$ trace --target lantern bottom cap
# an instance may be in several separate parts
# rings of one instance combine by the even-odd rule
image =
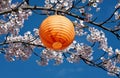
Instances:
[[[62,43],[60,42],[54,42],[52,45],[53,49],[60,49],[62,47]]]

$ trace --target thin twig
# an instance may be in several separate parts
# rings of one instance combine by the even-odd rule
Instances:
[[[108,22],[114,15],[114,13],[120,8],[116,8],[115,11],[114,10],[110,17],[105,20],[105,21],[100,24],[101,25],[102,25]]]

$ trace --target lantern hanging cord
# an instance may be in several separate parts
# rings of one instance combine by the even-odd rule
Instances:
[[[58,15],[58,12],[56,8],[55,13],[55,15]]]

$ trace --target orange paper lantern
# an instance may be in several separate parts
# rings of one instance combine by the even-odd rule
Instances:
[[[39,35],[43,44],[44,44],[44,46],[50,49],[57,50],[62,50],[69,46],[73,41],[74,39],[75,33],[73,23],[67,18],[63,16],[59,15],[53,15],[48,17],[42,22],[42,23],[39,29]]]

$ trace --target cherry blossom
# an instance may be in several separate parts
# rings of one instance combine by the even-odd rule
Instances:
[[[64,8],[62,9],[66,10],[67,10],[72,7],[72,4],[73,0],[45,0],[45,7],[49,8],[53,7],[54,3],[56,5],[55,8],[57,9],[61,9],[63,6]]]
[[[1,0],[0,3],[0,34],[1,38],[4,37],[4,40],[0,40],[0,54],[4,54],[6,60],[11,61],[22,60],[24,61],[29,59],[33,54],[40,58],[36,61],[39,65],[46,66],[44,65],[49,65],[49,62],[54,61],[54,65],[58,65],[65,62],[63,61],[66,60],[70,63],[77,63],[81,61],[82,60],[88,65],[100,68],[108,72],[109,75],[117,76],[119,78],[120,76],[120,65],[119,67],[120,59],[120,50],[118,47],[117,49],[113,46],[109,44],[109,40],[106,36],[106,32],[108,32],[115,36],[118,40],[119,42],[120,36],[120,25],[119,21],[120,17],[119,11],[120,5],[119,0],[116,4],[113,12],[110,17],[107,18],[102,21],[99,21],[94,15],[98,13],[101,9],[99,5],[101,5],[103,0],[45,0],[43,5],[37,6],[39,5],[33,5],[29,4],[24,0],[20,2],[18,2],[12,3],[12,0]],[[34,14],[42,15],[41,13],[45,13],[43,15],[47,15],[48,16],[54,14],[62,15],[68,17],[73,22],[75,30],[75,38],[74,40],[70,45],[70,46],[63,50],[55,51],[57,50],[52,50],[44,46],[39,36],[39,31],[38,26],[31,31],[29,30],[21,34],[21,29],[26,26],[24,26],[25,20],[30,20],[29,18],[33,13],[34,11]],[[101,52],[102,55],[98,55],[97,59],[94,57],[97,50]],[[81,40],[76,39],[76,37],[82,38],[86,41],[80,42]],[[38,9],[40,11],[37,13]],[[38,49],[37,52],[36,51],[35,53],[36,49]]]

